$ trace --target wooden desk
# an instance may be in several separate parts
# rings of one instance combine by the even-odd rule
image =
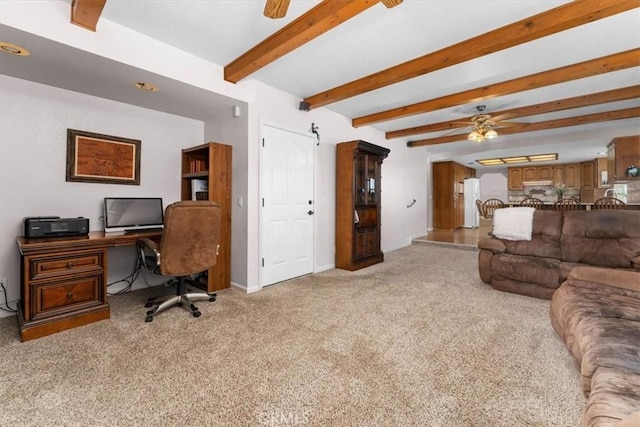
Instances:
[[[107,249],[111,247],[135,245],[141,237],[160,239],[161,232],[141,232],[128,234],[117,233],[91,232],[87,235],[79,236],[28,239],[18,236],[17,241],[21,256],[21,300],[18,306],[18,321],[22,341],[29,340],[109,318],[110,311],[107,299]]]

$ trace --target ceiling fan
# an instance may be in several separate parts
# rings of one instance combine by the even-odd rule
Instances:
[[[274,19],[283,18],[286,14],[291,0],[266,0],[265,6],[263,14],[267,17]],[[402,3],[403,0],[380,0],[387,8],[391,8]]]
[[[485,110],[486,105],[477,105],[476,110],[480,113],[472,117],[469,122],[458,122],[463,123],[468,126],[473,126],[473,130],[468,134],[467,139],[477,143],[481,143],[489,139],[497,138],[498,133],[493,127],[500,127],[516,125],[521,125],[521,123],[507,122],[500,121],[488,114],[481,113]]]

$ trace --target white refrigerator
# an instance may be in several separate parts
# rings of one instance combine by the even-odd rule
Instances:
[[[475,201],[480,198],[480,184],[478,178],[468,178],[464,180],[464,228],[475,228],[479,227],[480,216],[476,206]]]

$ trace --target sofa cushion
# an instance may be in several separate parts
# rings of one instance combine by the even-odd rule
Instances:
[[[559,273],[560,261],[556,259],[531,256],[516,255],[504,253],[494,255],[491,262],[493,277],[500,279],[504,278],[524,282],[528,282],[556,289],[559,285]]]
[[[532,229],[532,237],[530,241],[514,241],[502,240],[506,247],[506,252],[512,254],[561,259],[560,239],[562,228],[562,213],[555,211],[536,210],[534,213]]]
[[[543,299],[551,299],[556,289],[536,284],[497,277],[491,279],[491,285],[494,289],[507,292]]]
[[[579,323],[576,330],[577,344],[581,348],[582,360],[580,367],[584,392],[588,394],[592,387],[592,377],[597,370],[604,367],[634,373],[640,376],[640,322],[636,320],[630,320],[622,318],[588,317]]]
[[[592,390],[587,402],[582,422],[582,427],[612,427],[623,424],[615,424],[622,420],[632,419],[640,409],[640,375],[616,369],[600,368],[594,373]]]
[[[561,253],[563,261],[615,268],[633,268],[632,259],[640,255],[640,214],[636,211],[628,210],[597,210],[595,211],[579,211],[565,212],[561,240]]]
[[[594,386],[595,373],[602,369],[620,370],[640,377],[640,293],[636,291],[640,286],[640,272],[591,267],[577,267],[570,273],[569,279],[560,286],[553,295],[550,312],[552,326],[563,340],[581,373],[581,382],[584,394],[589,396]]]

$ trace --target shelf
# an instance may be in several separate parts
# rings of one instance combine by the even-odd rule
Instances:
[[[209,176],[209,172],[207,171],[200,171],[202,172],[184,173],[182,176],[182,178],[186,179],[197,178],[206,178]]]

